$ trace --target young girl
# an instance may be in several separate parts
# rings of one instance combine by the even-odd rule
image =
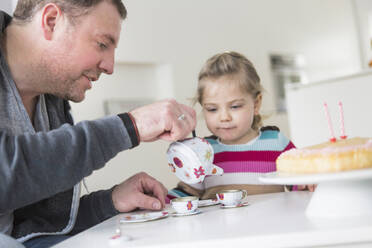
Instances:
[[[206,138],[214,150],[214,164],[224,169],[224,174],[220,176],[208,176],[201,184],[189,185],[180,181],[177,187],[169,192],[169,198],[191,195],[197,196],[201,199],[215,198],[215,193],[225,189],[245,189],[250,194],[257,194],[279,192],[285,191],[283,185],[267,185],[260,182],[258,178],[263,174],[276,171],[276,158],[283,152],[294,147],[291,141],[287,138],[275,127],[262,127],[262,119],[259,113],[262,101],[262,88],[259,77],[252,63],[242,55],[236,52],[225,52],[211,57],[205,64],[200,72],[196,99],[201,105],[207,126],[213,136]]]

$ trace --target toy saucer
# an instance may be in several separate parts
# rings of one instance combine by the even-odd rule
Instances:
[[[145,222],[160,219],[165,218],[169,216],[169,213],[164,211],[159,211],[161,212],[147,212],[143,213],[135,214],[124,215],[120,220],[120,223],[128,223]]]
[[[248,206],[250,205],[249,202],[244,202],[234,205],[227,205],[221,204],[220,208],[221,207],[223,209],[237,208],[242,207]]]
[[[174,217],[188,216],[195,215],[202,213],[202,211],[198,209],[195,209],[197,210],[191,212],[185,213],[178,213],[174,212],[170,214]]]
[[[216,199],[207,199],[205,200],[199,200],[198,205],[198,207],[204,207],[216,205],[221,203]]]

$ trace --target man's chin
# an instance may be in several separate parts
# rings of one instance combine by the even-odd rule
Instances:
[[[65,99],[71,101],[75,103],[79,103],[83,101],[85,98],[85,96],[81,98],[75,98]]]
[[[85,91],[77,92],[75,91],[74,93],[76,94],[71,94],[72,91],[70,89],[70,91],[66,93],[67,92],[61,93],[63,92],[58,92],[48,93],[50,94],[63,99],[66,100],[71,101],[77,103],[82,102],[85,98]]]
[[[80,95],[71,96],[71,95],[64,97],[65,100],[71,101],[75,103],[77,103],[82,102],[85,98],[85,93],[84,93]]]

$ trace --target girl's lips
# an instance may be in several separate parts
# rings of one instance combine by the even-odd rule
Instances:
[[[236,127],[220,127],[217,129],[227,130],[235,128]]]

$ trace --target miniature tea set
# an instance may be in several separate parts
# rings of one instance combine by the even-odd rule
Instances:
[[[223,174],[223,169],[213,164],[214,155],[212,146],[203,138],[196,137],[193,131],[193,138],[186,139],[181,141],[173,142],[167,150],[167,155],[168,163],[171,169],[180,180],[188,184],[203,183],[205,176],[215,176]],[[221,209],[235,208],[249,206],[248,202],[242,202],[247,195],[247,191],[243,190],[224,190],[216,194],[216,199],[199,200],[199,198],[194,196],[190,196],[175,198],[171,200],[171,205],[173,212],[162,211],[137,213],[133,214],[127,214],[120,217],[115,235],[110,238],[110,245],[119,245],[123,242],[132,240],[132,237],[121,233],[120,225],[126,223],[135,223],[151,221],[166,218],[169,216],[176,217],[197,215],[203,212],[198,208],[212,206],[220,204]]]
[[[194,137],[171,143],[167,151],[167,157],[168,163],[173,173],[182,181],[189,184],[203,183],[205,176],[215,176],[223,174],[223,169],[213,164],[214,153],[212,147],[207,140],[197,137],[193,134]],[[199,200],[197,197],[193,196],[180,197],[171,200],[171,205],[173,212],[169,213],[164,211],[158,212],[150,212],[137,214],[125,215],[120,219],[120,223],[129,223],[150,221],[167,217],[170,215],[175,217],[196,215],[203,212],[198,208],[220,204],[220,207],[225,209],[241,207],[250,205],[246,202],[242,202],[247,195],[247,191],[243,190],[224,190],[216,194],[216,199]]]

